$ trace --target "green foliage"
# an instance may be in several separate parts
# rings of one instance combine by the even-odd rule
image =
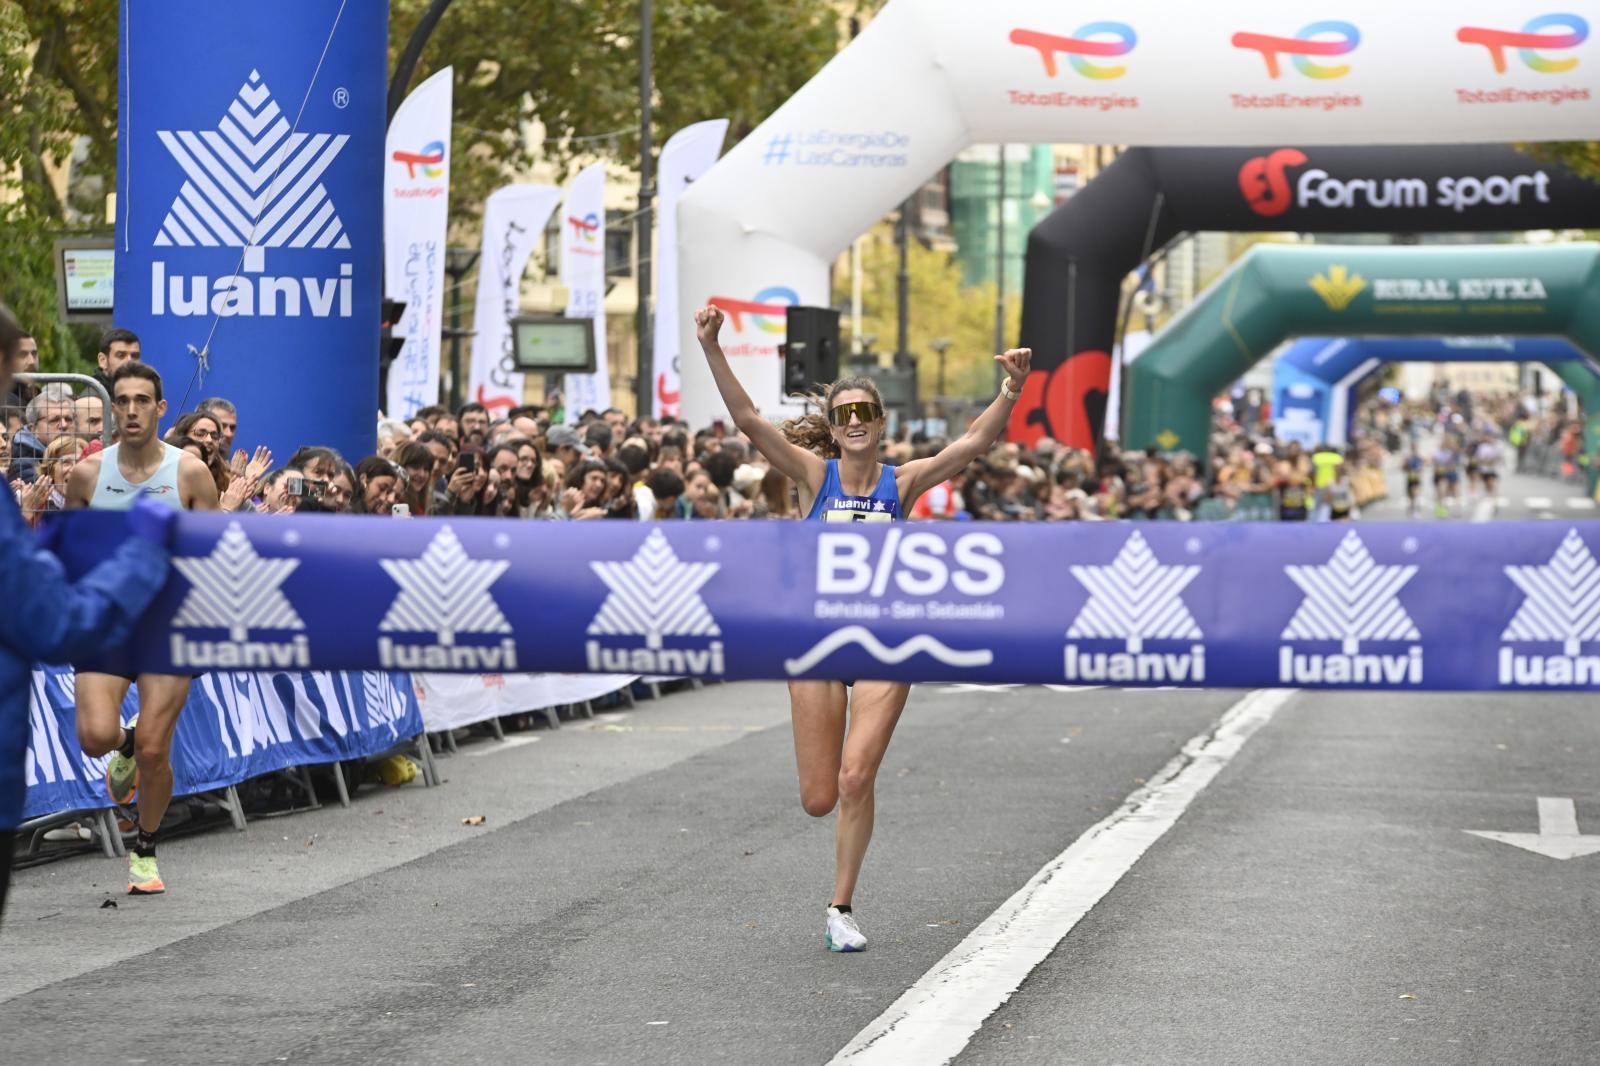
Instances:
[[[115,158],[116,101],[115,70],[118,7],[115,0],[27,0],[22,4],[0,4],[0,298],[37,337],[44,369],[83,370],[86,358],[74,334],[57,321],[52,247],[55,237],[91,230],[103,215],[103,202],[93,195],[104,187],[92,180],[78,187],[91,194],[87,203],[70,203],[58,194],[45,161],[62,161],[75,150],[80,153],[79,172],[108,181]]]
[[[447,65],[454,66],[452,213],[475,215],[487,194],[506,180],[509,171],[540,156],[563,160],[579,154],[604,154],[625,162],[638,155],[639,0],[454,0],[423,52],[413,85]],[[824,0],[751,3],[746,0],[655,0],[653,11],[654,139],[656,150],[671,132],[703,118],[730,118],[730,142],[740,139],[810,78],[835,52],[839,42],[835,10]],[[391,60],[397,59],[430,0],[391,0]],[[528,146],[523,131],[533,118],[544,124],[545,144]]]
[[[1581,142],[1555,142],[1518,145],[1521,150],[1537,159],[1562,164],[1575,174],[1593,181],[1600,182],[1600,141]]]
[[[951,342],[945,357],[945,396],[964,399],[988,399],[996,388],[993,356],[996,289],[994,282],[964,287],[960,268],[950,253],[929,249],[914,240],[910,244],[907,269],[909,289],[908,348],[917,358],[919,397],[927,401],[938,395],[938,356],[930,342],[943,337]],[[880,226],[863,244],[863,335],[873,335],[872,351],[893,351],[897,337],[897,296],[898,254],[889,226]],[[1005,344],[1014,345],[1020,333],[1021,298],[1013,294],[1006,302]],[[848,271],[836,272],[835,306],[848,306],[851,291]],[[844,316],[843,332],[849,347],[849,315]]]

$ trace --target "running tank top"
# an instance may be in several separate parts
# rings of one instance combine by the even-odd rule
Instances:
[[[843,491],[839,476],[837,460],[829,459],[826,463],[827,475],[806,519],[828,522],[894,521],[903,519],[895,476],[895,468],[881,464],[880,478],[869,496],[850,496]]]
[[[140,494],[145,494],[176,509],[182,508],[178,482],[180,462],[184,451],[163,442],[164,455],[162,463],[146,481],[136,484],[127,480],[121,472],[119,462],[120,445],[113,445],[100,453],[102,458],[95,490],[89,505],[91,509],[110,510],[128,510]]]

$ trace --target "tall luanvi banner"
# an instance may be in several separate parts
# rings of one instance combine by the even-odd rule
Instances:
[[[658,176],[656,263],[656,286],[657,300],[654,316],[654,338],[655,380],[651,413],[657,417],[678,417],[680,394],[680,360],[678,320],[678,286],[677,207],[683,193],[714,165],[721,151],[729,120],[717,119],[696,123],[673,134],[660,153]]]
[[[394,333],[405,342],[389,371],[384,409],[391,418],[410,419],[418,409],[438,403],[440,392],[440,368],[451,155],[452,68],[447,67],[431,76],[407,97],[394,116],[387,135],[384,227],[386,295],[406,306]]]
[[[224,396],[239,406],[241,442],[267,445],[284,457],[303,444],[328,444],[357,459],[373,447],[380,321],[382,164],[385,121],[388,5],[382,0],[245,0],[224,4],[201,0],[123,0],[120,49],[116,323],[141,335],[144,360],[162,373],[173,410],[208,396]]]
[[[491,194],[485,203],[471,354],[470,398],[486,406],[497,418],[524,402],[524,375],[516,364],[510,319],[519,313],[521,281],[524,269],[562,192],[554,186],[523,184],[502,187]]]
[[[584,410],[600,411],[611,406],[604,299],[606,292],[606,233],[604,200],[606,165],[598,162],[585,168],[569,184],[561,220],[562,246],[559,277],[570,293],[565,317],[593,319],[596,366],[593,374],[565,374],[564,395],[567,422],[575,422]]]

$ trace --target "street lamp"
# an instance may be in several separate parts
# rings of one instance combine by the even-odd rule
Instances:
[[[941,415],[943,412],[946,383],[945,372],[947,350],[953,346],[953,341],[947,337],[937,337],[930,340],[929,345],[937,354],[936,398],[940,406]]]

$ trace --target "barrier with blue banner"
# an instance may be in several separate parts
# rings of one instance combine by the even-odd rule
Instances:
[[[403,674],[300,672],[215,673],[196,678],[176,730],[172,759],[175,796],[221,789],[276,770],[377,755],[423,732],[423,722],[410,677]],[[86,756],[79,747],[75,728],[74,677],[71,668],[45,667],[34,670],[30,702],[31,736],[25,767],[25,819],[58,812],[109,807],[104,779],[105,759]],[[137,711],[137,694],[131,691],[122,711],[125,721]]]
[[[372,449],[377,396],[389,5],[383,0],[233,0],[123,0],[120,43],[115,322],[140,334],[143,360],[162,372],[170,404],[219,394],[237,404],[243,439],[268,446],[283,459],[304,443],[331,445],[354,460]],[[200,355],[208,368],[196,383]]]
[[[708,678],[837,678],[1234,687],[1295,686],[1452,690],[1600,687],[1600,570],[1594,559],[1600,523],[1388,524],[1341,523],[1237,524],[1084,523],[1055,525],[736,522],[653,523],[365,518],[315,515],[265,518],[185,513],[178,518],[174,574],[143,621],[123,664],[157,671],[367,669],[486,673],[521,671],[663,674]],[[125,515],[72,511],[59,542],[70,568],[80,569],[120,537]]]

